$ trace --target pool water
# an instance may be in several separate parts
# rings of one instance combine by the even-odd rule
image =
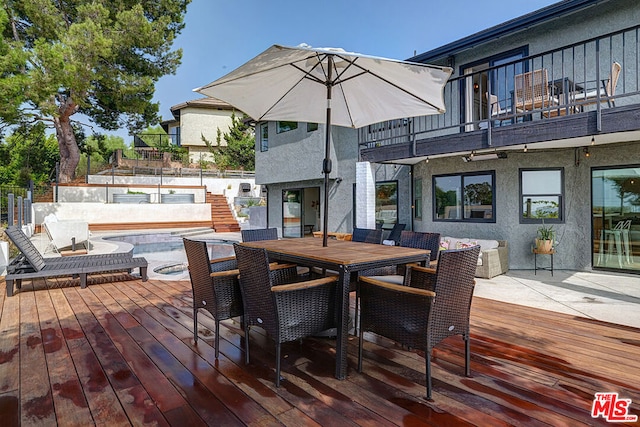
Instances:
[[[133,247],[133,252],[134,256],[142,256],[146,258],[149,263],[150,270],[161,275],[174,276],[187,276],[187,260],[181,235],[169,233],[147,233],[143,234],[136,234],[106,237],[103,239],[130,243]],[[214,259],[226,257],[234,255],[233,245],[236,241],[220,239],[207,239],[194,237],[193,240],[206,241],[210,259]]]

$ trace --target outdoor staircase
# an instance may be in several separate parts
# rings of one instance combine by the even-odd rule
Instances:
[[[236,232],[241,230],[239,225],[232,212],[228,204],[225,196],[220,194],[214,194],[207,192],[206,195],[206,203],[211,203],[211,209],[212,227],[217,232]]]

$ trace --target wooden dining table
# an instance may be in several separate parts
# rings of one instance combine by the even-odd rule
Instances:
[[[270,240],[240,243],[247,246],[266,249],[270,261],[287,262],[309,267],[316,267],[339,272],[339,288],[337,294],[336,308],[337,328],[335,377],[339,379],[345,379],[347,375],[347,346],[349,315],[349,294],[351,280],[357,280],[357,275],[359,271],[380,267],[417,263],[424,265],[428,263],[430,254],[429,250],[338,240],[328,240],[326,248],[322,244],[322,239],[306,238],[291,238],[293,239]]]

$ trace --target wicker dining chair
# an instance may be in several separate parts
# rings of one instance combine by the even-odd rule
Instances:
[[[440,244],[441,233],[429,232],[402,231],[400,238],[400,246],[421,249],[430,250],[430,262],[432,263],[437,262]]]
[[[241,230],[241,236],[243,242],[248,242],[266,240],[278,240],[278,232],[277,228],[266,228],[262,229],[251,229]]]
[[[383,240],[383,244],[394,245],[399,245],[401,234],[401,232],[405,229],[406,225],[407,224],[396,223],[391,230],[387,238],[388,239]]]
[[[455,335],[461,335],[465,343],[465,375],[470,377],[469,317],[475,281],[474,276],[480,246],[474,246],[469,248],[442,251],[436,269],[421,267],[412,267],[411,286],[407,286],[392,284],[369,277],[361,277],[360,282],[360,294],[361,302],[358,361],[358,371],[362,373],[363,343],[364,332],[369,331],[391,339],[407,347],[424,350],[426,366],[426,383],[427,399],[431,399],[432,392],[431,371],[431,349],[446,338]],[[427,276],[433,276],[433,280],[425,280]]]
[[[276,343],[276,373],[275,384],[278,388],[280,384],[281,356],[281,344],[319,333],[335,326],[335,290],[338,276],[328,276],[319,279],[290,283],[298,277],[294,268],[290,274],[277,277],[270,271],[268,255],[265,249],[248,247],[238,244],[234,244],[240,276],[240,286],[243,298],[245,330],[245,360],[249,364],[249,329],[254,326],[262,327]]]
[[[243,315],[242,299],[237,276],[239,274],[235,257],[222,258],[210,261],[206,242],[182,238],[187,258],[193,296],[193,312],[194,340],[197,345],[198,338],[198,326],[197,317],[199,309],[205,309],[212,315],[215,321],[215,337],[214,346],[216,360],[219,355],[219,321]]]
[[[383,229],[370,229],[360,228],[354,227],[352,234],[352,241],[356,242],[360,242],[378,244],[382,243]]]

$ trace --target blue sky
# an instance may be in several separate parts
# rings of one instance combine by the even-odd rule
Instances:
[[[186,26],[173,45],[183,49],[182,63],[176,74],[162,77],[156,86],[155,101],[160,101],[160,112],[163,120],[171,118],[170,107],[185,101],[202,97],[191,90],[223,76],[274,44],[293,46],[303,43],[316,47],[341,47],[348,51],[396,59],[406,59],[417,53],[422,53],[554,3],[555,0],[454,0],[440,2],[421,0],[385,1],[381,0],[325,0],[313,3],[303,0],[246,0],[241,2],[225,0],[194,0],[188,7],[185,20]],[[125,132],[117,134],[125,137],[125,143],[130,142]]]

